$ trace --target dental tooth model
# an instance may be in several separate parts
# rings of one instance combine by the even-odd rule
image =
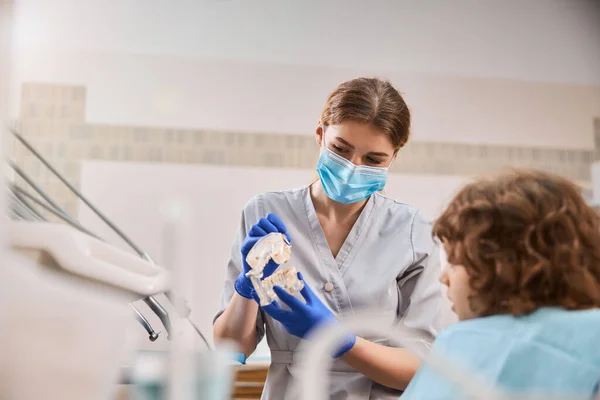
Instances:
[[[298,279],[296,267],[291,266],[286,268],[278,270],[272,275],[266,278],[262,282],[262,288],[265,292],[267,300],[267,304],[278,298],[273,289],[274,286],[279,286],[286,290],[290,294],[295,296],[303,300],[299,293],[304,287],[304,282]]]
[[[284,235],[279,233],[270,233],[258,240],[254,245],[247,256],[246,260],[252,269],[248,274],[262,278],[262,274],[265,266],[271,259],[276,263],[280,265],[288,262],[291,256],[291,246]]]
[[[291,256],[291,246],[284,235],[279,233],[271,233],[257,241],[247,256],[246,260],[252,269],[245,275],[250,279],[255,290],[259,298],[261,306],[265,306],[278,299],[273,289],[274,286],[280,286],[290,294],[296,296],[304,286],[304,282],[298,279],[296,268],[292,266],[282,269],[278,268],[272,275],[262,280],[263,270],[270,260],[272,260],[279,265],[287,263]]]

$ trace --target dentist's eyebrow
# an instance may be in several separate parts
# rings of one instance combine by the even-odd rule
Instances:
[[[348,147],[352,149],[354,149],[354,146],[350,143],[343,139],[339,137],[335,137],[337,138],[335,139]]]
[[[369,152],[368,155],[377,156],[386,157],[390,156],[386,153],[380,152]]]

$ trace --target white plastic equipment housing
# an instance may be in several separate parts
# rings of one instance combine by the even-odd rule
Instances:
[[[62,224],[45,222],[9,221],[8,238],[8,245],[16,250],[33,250],[44,251],[54,258],[60,268],[79,276],[143,296],[149,296],[167,291],[171,285],[171,274],[163,268],[81,232],[69,226]]]

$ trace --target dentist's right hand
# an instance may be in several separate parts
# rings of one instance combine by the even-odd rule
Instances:
[[[261,218],[258,222],[249,229],[246,237],[241,246],[241,252],[243,269],[234,284],[234,288],[239,295],[248,299],[252,299],[253,286],[250,280],[246,275],[251,269],[246,260],[249,253],[258,240],[270,233],[283,233],[291,243],[291,239],[287,233],[287,229],[282,221],[275,214],[269,213],[265,218]],[[278,266],[272,259],[265,267],[263,273],[263,279],[271,275]]]
[[[337,323],[337,319],[329,309],[314,293],[303,278],[302,274],[298,272],[298,279],[304,282],[304,287],[300,292],[305,301],[304,302],[289,294],[282,288],[278,286],[274,286],[274,290],[278,297],[284,304],[288,306],[289,310],[284,310],[276,300],[269,304],[261,307],[270,317],[280,322],[289,334],[305,339],[313,332],[320,327],[326,324],[333,324]],[[357,340],[356,335],[352,333],[348,333],[346,337],[336,350],[332,356],[336,358],[340,357],[349,351],[353,348]],[[260,304],[258,296],[253,291],[253,296],[256,302]]]

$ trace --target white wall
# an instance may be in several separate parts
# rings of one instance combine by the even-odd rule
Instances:
[[[40,51],[20,52],[18,81],[53,82],[81,84],[87,87],[87,121],[111,124],[196,128],[226,131],[289,133],[313,133],[327,94],[342,81],[361,75],[370,75],[373,71],[302,66],[281,66],[249,62],[107,53]],[[389,78],[405,95],[414,115],[413,130],[415,140],[478,143],[588,149],[593,147],[593,118],[600,115],[600,87],[576,86],[512,81],[408,74],[392,72],[381,74]]]
[[[593,147],[592,118],[600,116],[600,4],[593,0],[456,0],[444,2],[427,0],[331,1],[256,0],[167,2],[134,0],[84,1],[20,0],[17,7],[15,33],[17,67],[13,92],[13,115],[17,115],[21,82],[73,83],[87,86],[87,117],[90,122],[278,133],[312,133],[327,94],[342,81],[362,74],[388,77],[405,94],[414,114],[414,140],[475,142],[589,149]]]
[[[157,164],[124,163],[96,161],[88,161],[83,164],[82,175],[82,192],[160,264],[166,262],[162,239],[164,221],[161,216],[161,206],[172,199],[184,200],[192,206],[192,221],[188,240],[181,244],[181,250],[188,258],[182,262],[190,268],[188,272],[193,280],[192,290],[185,295],[189,299],[195,299],[192,316],[204,332],[212,333],[212,319],[219,306],[223,279],[232,241],[240,220],[240,212],[245,202],[256,194],[266,191],[297,187],[309,183],[314,176],[311,170],[288,170]],[[391,175],[386,190],[388,196],[415,205],[430,217],[434,217],[458,186],[464,182],[465,178],[447,177]],[[80,205],[80,219],[82,224],[119,247],[129,250],[125,244],[85,206]],[[140,346],[149,347],[144,331],[140,328]],[[151,318],[156,329],[160,327],[157,318]]]
[[[237,0],[227,1],[205,0],[185,0],[174,2],[159,0],[18,0],[17,43],[20,48],[82,49],[96,51],[253,61],[276,64],[400,71],[570,83],[600,84],[600,6],[596,0],[374,0]]]
[[[11,82],[13,65],[12,43],[13,27],[13,6],[12,1],[2,1],[0,4],[0,154],[4,157],[6,153],[6,138],[8,135],[6,129],[11,115],[9,111]],[[4,254],[5,238],[4,226],[0,226],[0,262],[3,261]],[[11,179],[9,170],[3,162],[0,166],[0,175],[5,179]],[[5,191],[0,192],[0,210],[4,209],[5,205]]]

